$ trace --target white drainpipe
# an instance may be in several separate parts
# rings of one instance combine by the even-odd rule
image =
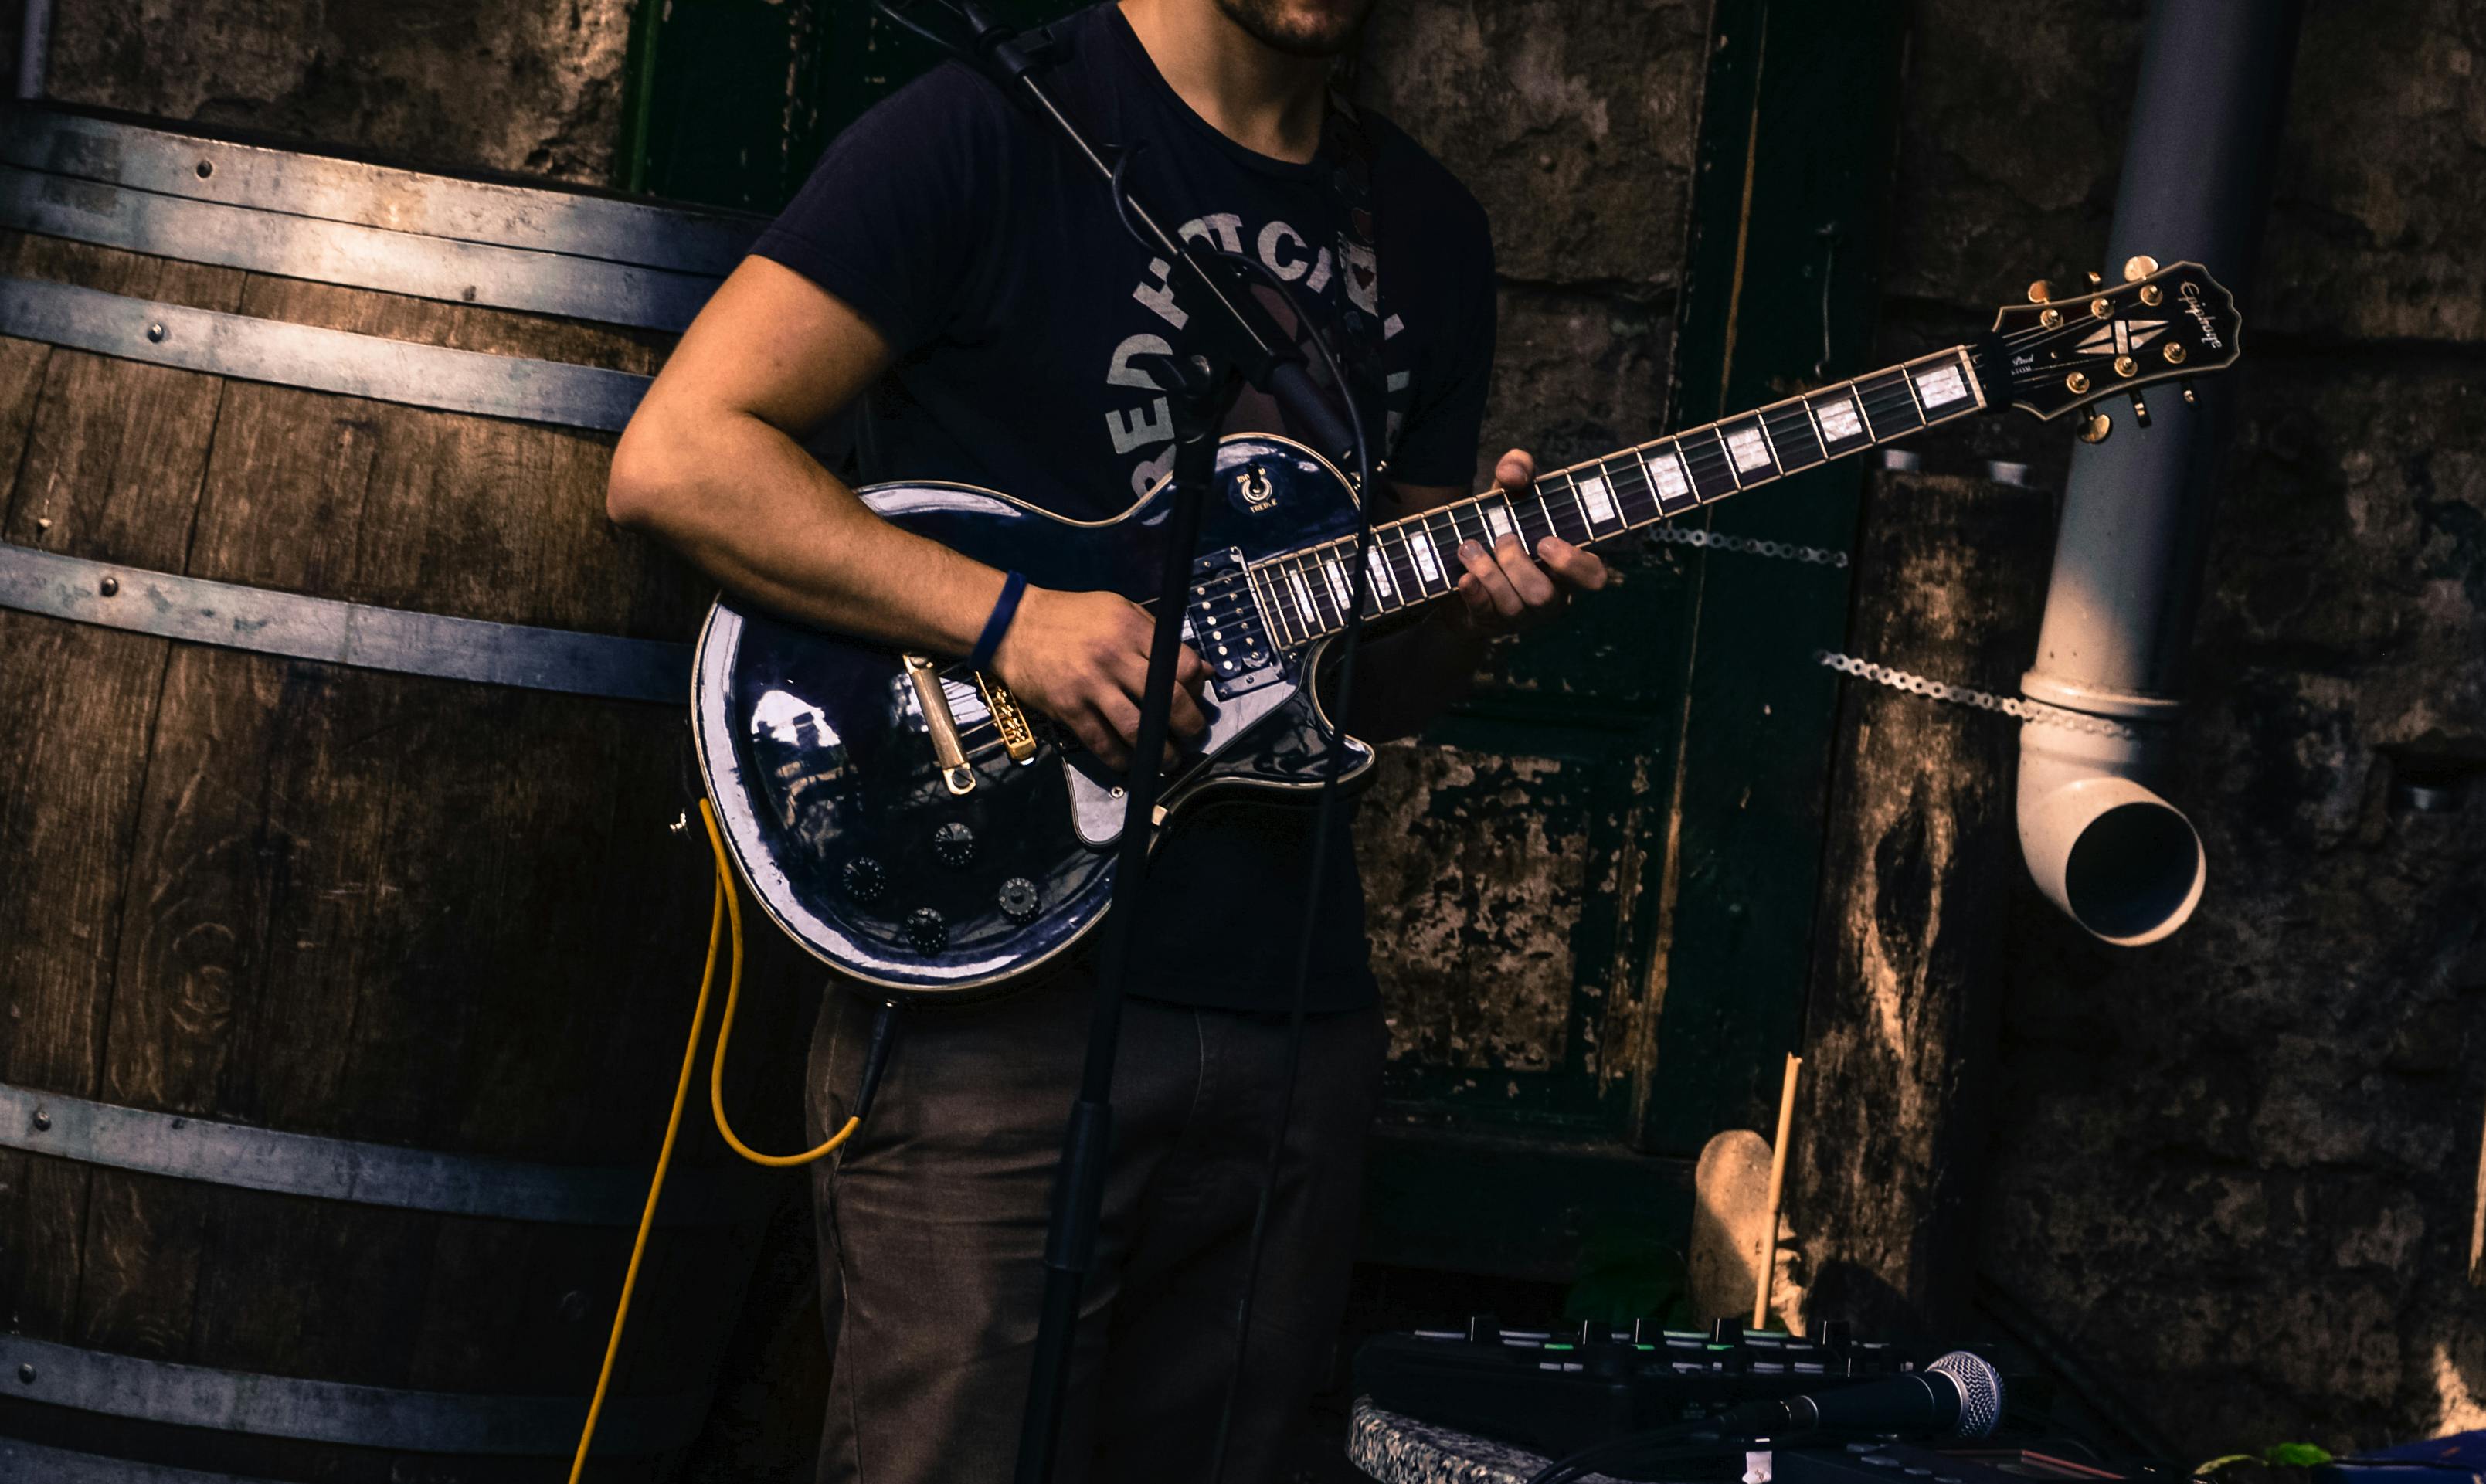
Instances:
[[[2135,734],[2124,738],[2036,722],[2024,725],[2017,799],[2019,836],[2031,876],[2050,900],[2100,940],[2128,947],[2154,943],[2180,928],[2200,901],[2208,871],[2199,837],[2185,814],[2157,791],[2182,693],[2207,520],[2231,433],[2234,373],[2202,379],[2196,403],[2164,386],[2147,395],[2153,422],[2141,428],[2130,402],[2098,405],[2114,423],[2106,442],[2074,447],[2037,655],[2022,685],[2029,699],[2121,723]],[[2301,0],[2154,0],[2143,42],[2141,75],[2109,245],[2107,275],[2115,278],[2130,256],[2197,262],[2246,299],[2268,199],[2270,173],[2301,16]]]

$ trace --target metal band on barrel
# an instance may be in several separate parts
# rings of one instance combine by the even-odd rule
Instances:
[[[651,378],[620,371],[488,354],[137,299],[58,282],[0,277],[0,334],[214,374],[443,410],[612,431],[625,425]]]
[[[277,1484],[272,1480],[217,1473],[87,1453],[11,1440],[0,1440],[0,1477],[42,1481],[46,1484]]]
[[[0,165],[0,227],[189,261],[440,300],[555,315],[623,326],[679,331],[716,288],[714,278],[631,264],[418,234],[165,195]]]
[[[10,1396],[97,1414],[170,1425],[389,1449],[447,1454],[561,1456],[573,1449],[589,1403],[586,1397],[488,1395],[388,1388],[167,1362],[0,1334],[0,1383]],[[596,1432],[595,1453],[637,1457],[666,1451],[692,1443],[703,1425],[710,1396],[705,1391],[615,1398]]]
[[[630,1226],[641,1215],[649,1176],[636,1168],[557,1166],[320,1137],[118,1106],[0,1084],[0,1146],[75,1162],[235,1188],[363,1205],[553,1224]],[[720,1227],[759,1217],[780,1195],[777,1181],[739,1167],[677,1170],[659,1210],[658,1224],[684,1227]]]
[[[714,277],[730,272],[766,222],[749,215],[681,209],[616,197],[457,179],[320,155],[232,143],[22,104],[0,107],[0,159],[22,168],[259,210],[345,222],[395,232],[568,255]]]
[[[626,701],[686,705],[692,651],[686,645],[425,614],[152,571],[0,542],[0,607],[170,639],[371,670]]]

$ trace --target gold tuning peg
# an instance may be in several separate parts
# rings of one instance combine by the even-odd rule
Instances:
[[[2160,265],[2155,259],[2146,255],[2135,255],[2127,260],[2122,268],[2124,282],[2129,283],[2137,282],[2158,271]]]
[[[2089,270],[2086,275],[2090,288],[2095,289],[2101,287],[2103,283],[2102,274],[2094,270]]]
[[[2047,279],[2039,279],[2030,283],[2027,291],[2029,301],[2033,304],[2046,304],[2053,298],[2053,287]]]
[[[2112,418],[2106,413],[2092,406],[2081,422],[2078,434],[2083,442],[2096,444],[2106,441],[2113,429]]]
[[[2137,390],[2130,395],[2137,424],[2142,427],[2147,427],[2151,425],[2150,413],[2141,392]]]

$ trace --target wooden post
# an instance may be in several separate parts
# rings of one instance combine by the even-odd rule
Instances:
[[[1988,1120],[1987,1072],[1993,1057],[2003,921],[2026,886],[2014,840],[2013,783],[2018,724],[1998,715],[1853,680],[1843,684],[1807,1032],[1809,1061],[1796,1213],[1809,1270],[1810,1314],[1852,1319],[1868,1331],[1940,1336],[1956,1333],[1966,1314],[1974,1264],[1972,1201]],[[2029,656],[2042,593],[2052,508],[2045,494],[1983,481],[1883,471],[1871,481],[1857,574],[1858,597],[1847,648],[1870,661],[2006,693]]]

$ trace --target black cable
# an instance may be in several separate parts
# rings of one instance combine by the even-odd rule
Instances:
[[[1237,1302],[1232,1361],[1213,1443],[1208,1484],[1221,1484],[1248,1353],[1248,1340],[1268,1219],[1281,1170],[1304,1045],[1310,974],[1325,869],[1339,811],[1340,784],[1349,751],[1342,728],[1327,760],[1316,804],[1304,912],[1288,1012],[1285,1065],[1278,1124],[1271,1140],[1256,1202],[1243,1282]],[[1215,255],[1240,263],[1266,281],[1291,312],[1326,366],[1345,408],[1352,436],[1359,515],[1348,615],[1340,642],[1337,715],[1342,720],[1350,714],[1369,575],[1373,488],[1371,450],[1357,398],[1320,326],[1305,312],[1286,285],[1255,258],[1221,251]],[[1316,677],[1306,674],[1307,686],[1316,683]]]

